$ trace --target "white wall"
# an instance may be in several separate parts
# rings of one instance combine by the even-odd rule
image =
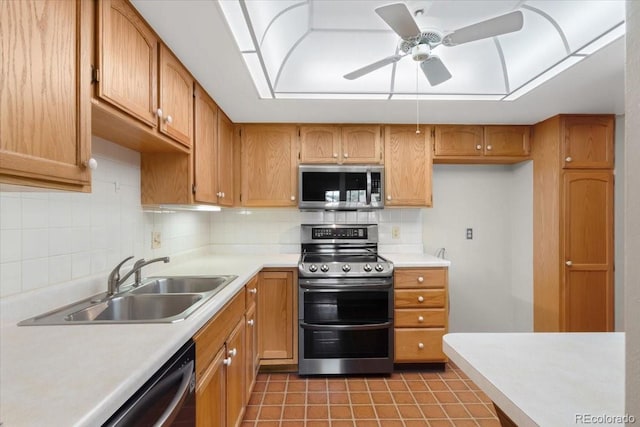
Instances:
[[[625,297],[626,362],[626,412],[640,418],[640,351],[640,261],[640,213],[640,145],[640,1],[626,1],[626,9],[626,81],[625,142],[624,199],[625,207],[624,230],[625,239],[624,246],[625,265],[624,269]]]
[[[92,141],[92,153],[99,165],[92,178],[92,194],[36,190],[32,191],[8,191],[11,187],[3,186],[0,198],[0,297],[23,293],[31,290],[85,278],[104,281],[106,290],[106,278],[110,270],[121,260],[133,254],[137,258],[169,255],[209,245],[209,222],[207,214],[197,213],[155,214],[143,213],[140,203],[140,157],[138,153],[95,137]],[[162,232],[162,249],[151,250],[151,230]]]
[[[530,162],[522,165],[434,165],[433,184],[434,207],[424,211],[423,229],[425,252],[433,253],[440,247],[446,248],[446,256],[452,263],[449,274],[450,299],[451,303],[450,328],[451,332],[474,331],[532,331],[532,168]],[[466,240],[466,228],[473,228],[473,240]]]
[[[614,327],[616,331],[624,331],[624,227],[625,211],[624,207],[625,169],[624,165],[625,161],[624,157],[625,145],[625,116],[621,115],[615,117],[615,167],[614,172],[615,176],[614,199],[614,264],[615,268],[614,275]]]

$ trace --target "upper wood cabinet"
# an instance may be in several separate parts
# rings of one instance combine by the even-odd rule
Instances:
[[[234,155],[235,127],[233,123],[222,110],[218,109],[217,120],[218,118],[217,135],[217,189],[216,193],[217,199],[217,204],[230,207],[234,205],[234,173],[235,169],[234,164]]]
[[[296,126],[284,124],[250,124],[242,126],[241,131],[241,205],[246,206],[297,206],[297,170],[298,148]]]
[[[193,91],[194,81],[189,73],[162,42],[127,0],[99,0],[97,4],[97,24],[96,51],[94,57],[95,100],[92,104],[92,129],[94,134],[141,152],[177,151],[188,152],[193,142]]]
[[[91,173],[85,165],[90,156],[90,67],[85,54],[90,48],[92,15],[87,1],[36,1],[0,1],[0,28],[2,75],[0,79],[0,182],[14,184],[89,192],[91,183]]]
[[[377,125],[302,125],[299,130],[300,144],[300,163],[305,163],[376,164],[383,162],[382,149],[381,126]]]
[[[562,116],[562,159],[564,168],[579,169],[608,169],[613,168],[614,156],[613,144],[614,140],[614,116],[607,116],[580,115],[576,116]]]
[[[216,141],[218,136],[218,107],[208,95],[199,87],[196,87],[194,102],[195,116],[195,138],[193,150],[193,157],[194,173],[193,184],[194,201],[208,203],[216,203],[218,199],[216,194],[218,191],[217,181],[218,166],[216,163],[218,153]],[[190,186],[186,185],[188,191]]]
[[[499,125],[493,126],[460,125],[435,126],[434,157],[434,163],[514,163],[529,159],[530,153],[530,126],[524,126]]]
[[[429,128],[422,125],[420,134],[416,134],[416,127],[407,125],[391,125],[385,127],[385,141],[384,145],[386,206],[432,206],[432,134]]]

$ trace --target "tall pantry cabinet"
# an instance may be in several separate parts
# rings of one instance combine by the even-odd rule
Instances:
[[[534,330],[575,332],[592,331],[612,331],[614,327],[613,256],[613,199],[614,184],[613,165],[614,117],[609,115],[559,115],[535,125],[532,152],[534,164]]]

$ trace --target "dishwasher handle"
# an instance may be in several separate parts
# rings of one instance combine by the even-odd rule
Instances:
[[[174,397],[167,408],[160,417],[158,421],[154,425],[154,427],[166,427],[170,426],[178,412],[179,412],[186,398],[192,389],[191,385],[195,380],[195,376],[194,361],[191,361],[174,374],[182,375],[182,381]]]

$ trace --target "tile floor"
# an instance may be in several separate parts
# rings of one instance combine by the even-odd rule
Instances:
[[[241,427],[427,427],[455,426],[500,427],[491,402],[485,394],[455,366],[448,364],[445,371],[408,372],[396,373],[389,377],[370,376],[341,378],[331,377],[300,377],[295,374],[259,374]]]

